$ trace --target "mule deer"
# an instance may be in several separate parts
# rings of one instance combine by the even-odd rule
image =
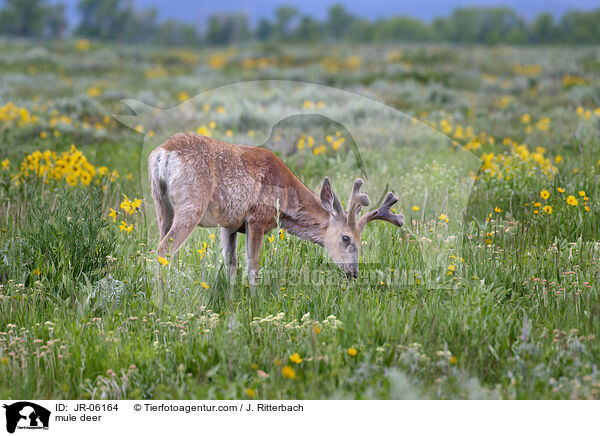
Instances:
[[[152,196],[154,200],[160,233],[158,256],[173,255],[190,235],[196,226],[212,227],[221,226],[220,235],[223,252],[230,274],[237,272],[236,233],[244,233],[249,282],[256,285],[261,247],[265,233],[279,225],[292,234],[325,247],[335,263],[348,277],[357,278],[359,269],[359,251],[362,232],[369,221],[384,220],[400,227],[404,224],[404,216],[392,214],[389,208],[399,200],[389,191],[380,208],[357,217],[361,208],[370,205],[369,196],[359,191],[364,181],[355,179],[347,213],[343,209],[326,176],[319,197],[306,187],[276,155],[266,148],[231,144],[212,138],[190,133],[181,133],[175,135],[153,150],[149,157],[148,165]]]

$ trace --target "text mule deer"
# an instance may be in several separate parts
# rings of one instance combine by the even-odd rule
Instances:
[[[389,191],[380,208],[357,217],[361,207],[370,205],[369,197],[360,191],[363,182],[360,178],[355,180],[347,212],[343,209],[326,176],[319,197],[306,187],[276,155],[266,148],[231,144],[212,138],[190,133],[181,133],[175,135],[153,150],[149,157],[148,165],[152,196],[154,200],[160,233],[158,256],[173,255],[190,235],[196,226],[219,227],[224,256],[231,275],[237,271],[236,233],[246,233],[245,243],[249,283],[256,284],[258,275],[260,250],[265,233],[279,225],[292,234],[325,247],[337,265],[350,277],[357,278],[359,269],[359,251],[362,233],[367,223],[373,220],[385,220],[399,227],[404,224],[404,216],[392,214],[389,208],[399,200]]]

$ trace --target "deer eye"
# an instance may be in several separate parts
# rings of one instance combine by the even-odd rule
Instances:
[[[345,235],[342,236],[342,241],[347,244],[348,243],[352,240],[351,239],[349,236]]]

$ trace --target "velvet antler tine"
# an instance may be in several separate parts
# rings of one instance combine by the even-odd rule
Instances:
[[[393,214],[390,209],[399,200],[392,192],[388,192],[381,206],[377,209],[362,216],[359,221],[359,228],[363,228],[369,222],[375,220],[383,220],[400,227],[404,225],[404,216],[401,214]]]
[[[359,192],[363,184],[363,179],[357,178],[354,183],[352,191],[349,202],[347,220],[347,224],[349,227],[353,227],[356,225],[356,221],[357,215],[360,211],[361,207],[370,205],[370,201],[369,198],[366,194]]]

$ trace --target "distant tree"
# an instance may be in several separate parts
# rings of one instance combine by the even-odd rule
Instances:
[[[304,15],[300,20],[300,22],[294,33],[296,40],[309,42],[313,42],[319,40],[321,36],[321,27],[320,23],[315,20],[312,17]]]
[[[434,19],[431,25],[431,28],[434,39],[443,40],[452,40],[454,32],[454,27],[452,22],[447,18],[437,17],[439,18]]]
[[[530,41],[537,43],[548,43],[557,41],[559,29],[555,23],[552,14],[548,13],[543,13],[538,15],[531,25],[530,32]]]
[[[281,40],[286,39],[292,32],[293,19],[298,15],[298,11],[294,6],[284,5],[277,8],[276,13],[275,33],[277,38]]]
[[[600,8],[589,12],[571,11],[562,16],[560,23],[560,34],[562,42],[577,43],[583,43],[587,44],[600,42],[600,33],[598,29],[600,25]]]
[[[12,8],[6,7],[0,11],[0,34],[11,35],[18,35],[18,17],[17,12]]]
[[[376,28],[376,24],[366,19],[361,19],[357,18],[352,21],[350,30],[349,30],[347,38],[352,41],[357,42],[368,42],[373,41],[375,33]]]
[[[408,17],[394,17],[388,19],[380,20],[375,27],[374,36],[375,40],[386,41],[402,40],[405,41],[425,41],[433,39],[433,32],[431,28],[421,21]]]
[[[257,38],[262,41],[270,39],[274,34],[274,26],[267,18],[263,18],[259,20],[255,33]]]
[[[158,11],[154,8],[134,9],[130,0],[79,0],[78,7],[81,17],[80,23],[75,32],[78,35],[93,38],[111,40],[121,40],[137,43],[155,41],[158,28],[157,21]]]
[[[354,16],[347,12],[344,6],[340,4],[335,4],[330,7],[328,12],[327,29],[332,37],[337,40],[341,39],[347,36],[355,19]]]
[[[46,0],[5,0],[3,9],[0,12],[0,33],[16,36],[25,37],[39,37],[43,36],[54,37],[60,36],[66,26],[66,22],[63,5],[49,5]]]
[[[44,33],[48,38],[62,37],[63,34],[68,24],[65,15],[65,4],[58,4],[53,7],[48,8],[46,14],[46,24]]]
[[[103,39],[124,39],[133,20],[133,10],[129,2],[121,0],[79,0],[78,7],[81,17],[80,22],[75,33],[81,36]]]
[[[600,9],[585,12],[572,10],[562,16],[558,23],[550,13],[541,13],[529,24],[513,10],[503,7],[467,7],[455,9],[450,16],[437,18],[430,24],[414,18],[398,16],[372,21],[354,16],[340,3],[329,6],[327,20],[319,21],[308,15],[299,15],[298,9],[290,5],[282,5],[276,9],[274,21],[263,17],[250,32],[247,15],[240,13],[223,13],[210,16],[206,32],[199,36],[196,26],[172,20],[158,22],[158,11],[152,8],[134,9],[132,0],[78,0],[79,22],[74,34],[90,38],[136,42],[155,42],[165,45],[190,45],[203,40],[210,44],[225,45],[251,38],[258,40],[297,41],[315,42],[328,37],[337,41],[367,42],[376,41],[421,41],[440,40],[468,43],[497,44],[548,43],[600,44]],[[64,4],[50,4],[50,0],[0,0],[0,34],[22,37],[61,37],[67,26]]]
[[[153,8],[145,8],[147,9],[132,10],[131,17],[131,21],[129,25],[122,33],[124,37],[126,37],[128,41],[135,42],[146,42],[155,40],[157,35],[158,29],[157,19],[158,13],[157,9]]]
[[[215,14],[210,16],[206,35],[206,39],[208,43],[219,45],[224,45],[243,40],[249,36],[248,24],[248,20],[246,15],[242,13],[225,13],[221,14]]]
[[[470,7],[456,9],[449,18],[434,22],[443,28],[445,33],[445,38],[453,41],[475,43],[483,43],[494,44],[502,42],[509,43],[517,43],[526,42],[527,38],[526,24],[523,19],[516,14],[513,10],[506,8],[492,8]]]
[[[159,44],[168,46],[191,45],[198,42],[198,36],[196,27],[190,24],[181,22],[174,20],[166,20],[158,26],[156,38]]]

